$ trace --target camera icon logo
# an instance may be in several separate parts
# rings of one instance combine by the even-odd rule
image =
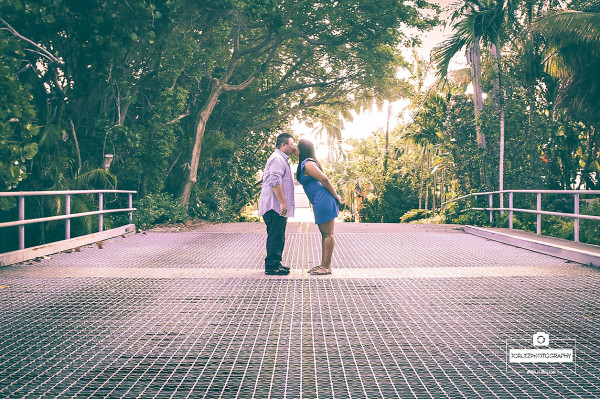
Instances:
[[[549,334],[547,333],[542,332],[538,332],[533,335],[533,346],[548,346],[549,344]]]

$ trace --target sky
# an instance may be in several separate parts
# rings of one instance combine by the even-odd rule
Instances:
[[[366,138],[375,130],[386,130],[388,110],[387,102],[380,111],[374,107],[370,110],[365,111],[359,114],[355,114],[352,122],[346,122],[342,134],[343,139],[354,138]],[[419,52],[420,57],[428,59],[432,49],[444,40],[451,34],[450,27],[439,26],[432,30],[421,34],[422,45]],[[324,156],[327,150],[326,142],[317,140],[311,133],[311,129],[299,123],[295,123],[292,128],[296,136],[300,138],[310,138],[315,144],[318,156]],[[402,100],[392,103],[392,110],[389,128],[391,132],[404,118],[410,118],[407,108],[409,100]],[[443,9],[447,10],[450,5],[457,0],[429,0],[433,3],[439,4]],[[454,68],[467,66],[464,63],[464,58],[458,55],[453,62]],[[446,11],[440,18],[444,19],[450,14]],[[399,71],[399,76],[403,76],[403,72]]]

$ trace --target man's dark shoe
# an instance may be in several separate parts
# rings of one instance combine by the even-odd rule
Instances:
[[[289,268],[286,268],[282,266],[279,267],[274,269],[266,269],[265,272],[266,275],[288,275],[290,272]]]

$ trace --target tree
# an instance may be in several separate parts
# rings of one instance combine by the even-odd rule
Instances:
[[[357,209],[362,222],[388,222],[397,223],[403,214],[417,206],[418,165],[420,153],[420,149],[408,142],[399,140],[391,140],[388,157],[384,154],[385,142],[385,132],[377,131],[365,139],[349,139],[348,143],[351,148],[343,165],[337,165],[332,174],[334,183],[337,187],[341,187],[347,203],[353,209]],[[387,172],[384,172],[384,162],[387,157],[389,162]]]
[[[10,99],[24,111],[30,102],[31,137],[9,125],[20,144],[18,189],[41,190],[79,186],[84,179],[92,188],[119,186],[138,190],[142,196],[167,191],[191,202],[190,213],[210,216],[222,208],[222,220],[256,196],[255,174],[264,163],[273,139],[293,117],[317,120],[320,105],[348,111],[363,98],[383,97],[400,85],[394,74],[403,62],[399,47],[414,44],[417,39],[406,36],[404,28],[426,29],[438,22],[429,3],[407,4],[397,0],[355,0],[348,2],[230,0],[175,0],[153,3],[142,0],[92,0],[84,2],[33,0],[26,2],[0,0],[0,25],[4,48],[2,62],[10,59],[11,67],[0,72],[11,84],[7,91],[23,94],[21,99]],[[109,172],[99,168],[106,155],[114,155]],[[23,48],[17,55],[11,46]],[[215,198],[223,195],[223,202],[216,203]],[[36,145],[39,150],[32,161]]]
[[[579,184],[594,188],[598,186],[598,176],[600,176],[600,166],[598,158],[600,153],[600,75],[600,6],[596,2],[576,1],[569,5],[576,10],[550,12],[534,23],[531,30],[542,35],[546,43],[543,52],[546,71],[560,81],[556,104],[558,109],[566,113],[568,120],[562,127],[560,137],[575,137],[567,142],[582,148],[578,152],[584,165]],[[587,146],[579,145],[580,142],[587,142]],[[563,165],[569,164],[563,161]]]
[[[516,23],[516,12],[518,4],[518,0],[464,0],[463,5],[454,13],[452,18],[454,34],[440,45],[435,55],[436,62],[438,66],[439,75],[446,76],[449,64],[454,55],[461,51],[466,47],[473,46],[478,47],[481,42],[490,46],[495,59],[498,89],[497,99],[500,111],[499,182],[498,190],[504,190],[504,150],[505,104],[502,80],[502,56],[501,51],[502,45],[506,42]],[[503,207],[502,195],[501,198],[501,207]]]
[[[210,84],[210,90],[196,114],[195,131],[188,174],[181,186],[180,199],[184,205],[188,204],[192,186],[196,180],[203,138],[207,123],[221,95],[229,91],[242,91],[254,84],[263,86],[259,96],[265,103],[272,99],[277,99],[277,107],[271,118],[285,118],[321,104],[336,101],[348,101],[350,96],[382,86],[390,86],[401,59],[397,48],[404,37],[400,30],[400,26],[406,25],[424,29],[436,23],[437,19],[421,15],[421,10],[435,7],[426,2],[419,3],[415,8],[396,0],[375,1],[369,0],[339,3],[316,3],[312,1],[248,1],[228,4],[207,31],[216,56],[204,61],[203,69]],[[379,12],[383,7],[387,13]]]

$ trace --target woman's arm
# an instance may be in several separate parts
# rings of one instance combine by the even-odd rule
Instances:
[[[324,187],[332,194],[339,204],[343,204],[343,199],[338,195],[333,186],[327,177],[319,168],[316,163],[317,162],[309,161],[305,163],[304,169],[306,173],[317,180],[321,182]]]

